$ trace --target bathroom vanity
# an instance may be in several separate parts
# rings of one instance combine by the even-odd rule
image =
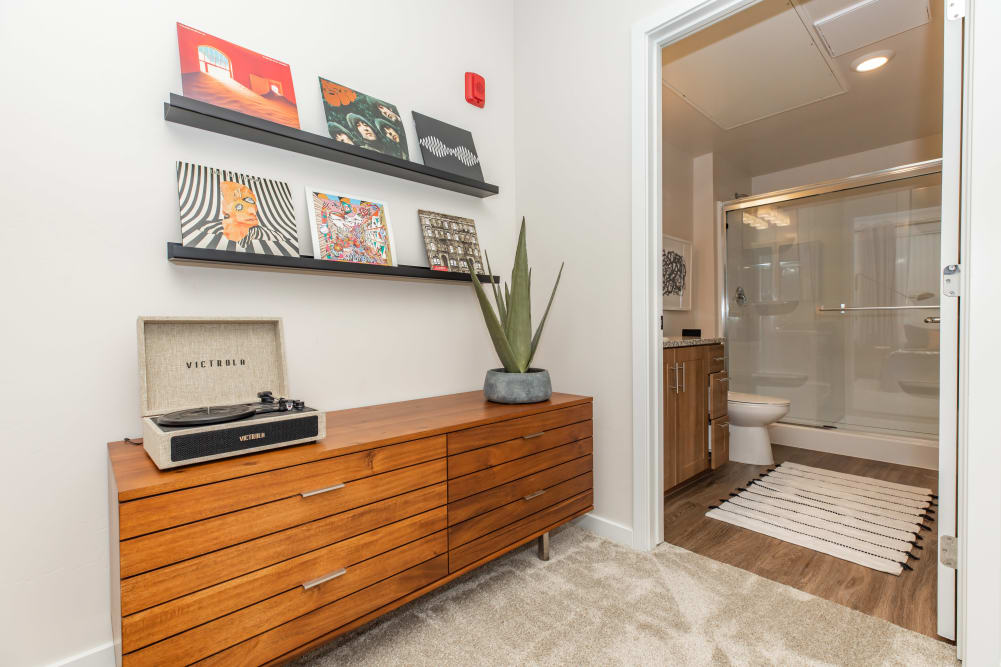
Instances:
[[[729,461],[729,426],[727,416],[728,379],[725,364],[723,338],[699,338],[665,337],[663,355],[664,418],[664,488],[667,493],[697,477],[716,469]]]

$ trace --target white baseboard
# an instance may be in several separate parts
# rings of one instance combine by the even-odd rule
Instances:
[[[623,545],[631,548],[633,545],[633,532],[631,528],[597,515],[592,512],[576,519],[572,523],[584,529]]]
[[[938,469],[938,441],[901,436],[839,430],[833,430],[779,423],[769,426],[771,442],[775,444],[898,464],[934,470]]]
[[[112,641],[108,642],[88,650],[53,663],[51,667],[115,667],[116,662],[115,657],[114,645]]]

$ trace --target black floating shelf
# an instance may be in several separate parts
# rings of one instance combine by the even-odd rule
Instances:
[[[414,162],[336,141],[328,137],[311,133],[172,93],[169,102],[164,103],[164,117],[168,121],[356,167],[370,171],[481,198],[499,194],[498,186],[455,175]]]
[[[315,259],[311,257],[289,257],[232,251],[187,247],[178,243],[167,242],[167,257],[172,263],[222,266],[229,268],[244,268],[299,272],[325,272],[366,276],[460,282],[472,282],[468,273],[437,271],[424,267],[402,265],[394,267]],[[500,282],[498,276],[478,275],[481,282]]]

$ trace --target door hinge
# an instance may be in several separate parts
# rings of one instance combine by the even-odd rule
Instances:
[[[660,330],[662,331],[664,327],[663,315],[661,315],[660,318]]]
[[[946,15],[949,20],[958,20],[964,18],[966,15],[966,0],[945,0],[945,5]]]
[[[943,273],[942,292],[945,297],[961,297],[961,265],[954,264],[943,267]]]
[[[956,536],[939,536],[939,554],[941,564],[952,569],[957,569],[958,561],[958,542]]]

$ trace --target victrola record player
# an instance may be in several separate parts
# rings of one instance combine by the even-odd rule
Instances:
[[[325,414],[289,397],[282,325],[280,318],[233,318],[139,317],[137,327],[143,427],[143,446],[158,468],[163,469],[318,440],[325,437]]]

